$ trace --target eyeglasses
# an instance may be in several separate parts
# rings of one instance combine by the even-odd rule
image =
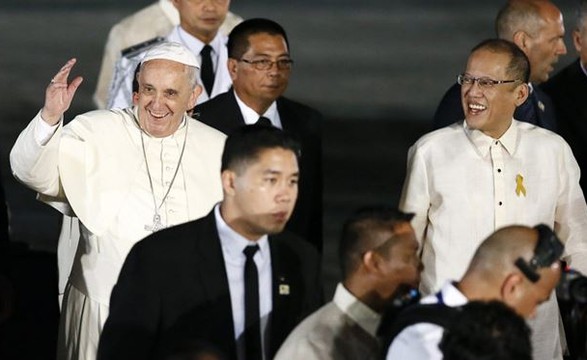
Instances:
[[[293,64],[293,59],[282,59],[274,61],[267,59],[252,60],[248,60],[243,58],[238,60],[251,65],[258,70],[268,70],[272,68],[273,64],[275,64],[279,70],[290,70]]]
[[[521,80],[516,79],[512,80],[495,80],[488,78],[477,78],[463,74],[459,74],[457,78],[458,85],[463,85],[472,86],[476,81],[480,88],[488,89],[500,84],[513,83]]]

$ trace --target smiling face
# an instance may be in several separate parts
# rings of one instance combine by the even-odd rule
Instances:
[[[297,198],[299,173],[296,155],[290,150],[277,147],[260,150],[255,159],[247,161],[236,170],[224,170],[222,174],[222,180],[224,192],[224,200],[221,207],[222,216],[229,226],[238,233],[250,240],[257,240],[265,234],[277,234],[283,230],[292,213]]]
[[[190,34],[205,43],[208,43],[213,40],[226,17],[231,0],[172,0],[180,15],[180,26]]]
[[[241,60],[230,58],[228,62],[229,72],[233,82],[233,86],[240,99],[260,114],[264,112],[269,105],[285,92],[288,84],[291,69],[279,69],[277,64],[272,64],[271,68],[267,70],[257,70],[254,65]],[[288,48],[285,39],[280,35],[273,35],[266,33],[259,33],[248,36],[249,48],[241,57],[249,62],[259,60],[269,60],[274,61],[290,59]]]
[[[515,108],[524,102],[528,94],[528,85],[520,81],[513,83],[497,84],[491,87],[481,88],[477,81],[472,84],[462,84],[461,89],[461,97],[463,109],[468,127],[479,130],[497,140],[510,126]],[[482,48],[473,52],[470,56],[466,68],[465,75],[476,78],[488,78],[494,80],[513,80],[506,70],[510,61],[510,57],[504,53],[495,52]]]
[[[201,90],[200,86],[193,87],[189,79],[190,70],[187,66],[177,62],[166,60],[152,60],[144,63],[138,75],[139,91],[133,96],[133,102],[138,108],[138,117],[141,128],[154,137],[164,137],[173,134],[179,126],[186,111],[194,107]]]

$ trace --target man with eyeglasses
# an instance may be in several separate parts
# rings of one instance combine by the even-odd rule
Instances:
[[[228,70],[233,83],[233,88],[209,101],[196,106],[194,116],[204,123],[213,127],[227,134],[244,125],[262,122],[284,130],[301,143],[302,153],[300,165],[301,176],[298,202],[287,228],[310,242],[320,251],[322,247],[322,195],[321,130],[322,116],[316,110],[282,96],[287,88],[293,62],[291,58],[288,39],[285,31],[278,23],[267,19],[258,18],[246,20],[236,26],[230,34],[227,45],[228,49]]]
[[[561,269],[558,257],[562,251],[563,244],[546,225],[540,225],[533,228],[515,225],[503,228],[490,235],[476,250],[465,274],[458,282],[446,281],[439,291],[422,299],[420,304],[427,304],[431,307],[460,307],[471,301],[488,301],[495,300],[503,302],[521,316],[528,319],[535,317],[539,305],[548,301],[561,275]],[[442,360],[443,356],[439,346],[444,333],[445,327],[435,323],[414,321],[414,323],[402,329],[394,329],[397,334],[392,341],[387,354],[387,360],[406,360]],[[399,313],[398,322],[406,319],[409,313],[419,309],[408,309],[403,313]],[[551,359],[554,357],[542,357],[537,359]],[[450,327],[450,320],[446,320]]]
[[[529,80],[529,95],[526,101],[517,107],[513,117],[517,120],[528,122],[553,131],[557,131],[556,117],[550,97],[536,85],[547,81],[560,55],[566,54],[566,48],[564,42],[565,31],[561,11],[549,0],[513,0],[507,2],[497,15],[495,26],[498,37],[515,43],[527,56],[531,65],[531,70]],[[460,102],[460,84],[456,83],[445,94],[437,108],[433,121],[433,127],[437,129],[462,120],[464,116]]]
[[[513,224],[531,225],[543,223],[557,230],[566,247],[562,258],[581,272],[587,272],[587,206],[579,184],[579,168],[569,146],[562,138],[548,130],[513,119],[514,109],[525,101],[528,95],[529,62],[525,54],[513,43],[500,39],[491,39],[482,42],[471,51],[464,73],[460,75],[462,108],[465,114],[465,121],[435,131],[423,136],[409,149],[407,174],[400,203],[400,210],[417,214],[412,222],[422,246],[422,258],[424,265],[421,288],[425,294],[433,293],[448,279],[460,278],[479,243],[496,229]],[[535,359],[562,358],[556,325],[559,317],[554,299],[541,309],[533,326],[533,344]]]

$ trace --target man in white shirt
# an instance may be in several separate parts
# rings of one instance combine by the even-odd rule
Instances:
[[[440,291],[423,299],[420,303],[427,304],[439,303],[451,307],[461,306],[470,301],[500,300],[524,317],[531,318],[535,316],[537,306],[548,300],[560,277],[561,271],[557,251],[560,255],[563,246],[548,227],[542,225],[535,228],[523,226],[512,226],[503,228],[495,232],[482,243],[476,252],[465,274],[459,282],[446,282]],[[433,360],[441,360],[443,356],[438,346],[444,332],[444,327],[430,323],[418,323],[407,327],[396,336],[387,353],[387,359],[418,360],[424,359]],[[537,263],[537,266],[527,265]],[[537,280],[533,281],[537,275]]]
[[[202,94],[198,99],[198,103],[204,102],[229,89],[232,83],[226,64],[228,59],[226,45],[227,37],[219,30],[225,20],[231,0],[198,1],[184,0],[170,0],[179,13],[180,23],[167,34],[165,40],[180,43],[191,50],[201,64],[201,69],[198,80],[203,86]],[[123,108],[132,104],[134,91],[133,84],[135,77],[135,68],[151,45],[147,43],[124,51],[116,66],[109,91],[107,108]]]
[[[376,333],[380,323],[382,314],[394,298],[417,286],[421,265],[418,255],[418,245],[412,228],[409,222],[413,216],[387,207],[367,207],[358,211],[345,222],[340,242],[339,255],[344,281],[338,284],[333,300],[307,318],[292,332],[275,357],[276,360],[300,359],[310,360],[315,359],[379,359],[381,352]]]
[[[101,329],[108,314],[110,294],[127,253],[137,241],[157,230],[201,217],[221,198],[221,183],[217,176],[225,135],[187,116],[186,111],[194,106],[201,89],[197,82],[198,61],[189,50],[177,43],[165,43],[151,49],[144,58],[139,75],[140,87],[135,107],[118,110],[99,110],[80,115],[63,127],[63,118],[82,79],[78,76],[68,84],[68,78],[76,60],[71,58],[55,76],[47,88],[44,107],[20,135],[10,154],[11,167],[16,177],[39,194],[40,198],[64,214],[79,217],[81,240],[69,249],[70,258],[59,258],[73,264],[64,298],[59,330],[58,359],[95,359]]]
[[[99,360],[163,358],[174,347],[197,340],[209,343],[223,350],[228,359],[249,360],[271,359],[290,331],[305,317],[321,305],[320,266],[317,252],[301,239],[283,230],[293,210],[297,194],[299,145],[280,130],[270,126],[253,125],[239,129],[228,137],[222,158],[222,182],[224,198],[208,215],[200,219],[156,233],[135,245],[127,258],[111,298],[111,311],[100,340]]]
[[[93,97],[94,102],[98,109],[102,109],[106,108],[108,98],[109,86],[111,82],[116,63],[124,49],[160,36],[160,37],[167,36],[180,22],[180,17],[178,11],[171,0],[159,0],[122,19],[111,28],[104,49],[104,53],[95,91]],[[229,11],[219,30],[223,35],[228,36],[233,27],[243,20],[241,17]]]
[[[581,272],[587,272],[587,243],[583,236],[587,231],[587,206],[579,185],[579,168],[567,143],[559,136],[547,130],[513,119],[514,110],[528,97],[529,62],[520,48],[505,40],[491,39],[481,43],[472,50],[465,71],[459,78],[465,121],[430,133],[422,137],[409,151],[407,175],[400,203],[402,211],[416,213],[412,223],[422,247],[423,270],[421,288],[424,294],[432,294],[447,280],[461,278],[479,243],[496,229],[512,224],[532,225],[543,223],[555,229],[565,244],[564,260]],[[556,326],[558,317],[556,302],[553,298],[549,303],[542,307],[533,325],[533,346],[536,359],[562,359]]]

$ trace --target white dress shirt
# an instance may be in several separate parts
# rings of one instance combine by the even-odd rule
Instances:
[[[444,332],[444,328],[438,325],[427,323],[422,323],[409,326],[399,333],[390,346],[386,358],[388,360],[441,360],[443,357],[442,353],[438,346],[442,338]],[[440,291],[441,297],[444,304],[451,307],[462,306],[468,302],[467,298],[451,283],[447,281]],[[431,304],[438,303],[439,299],[437,295],[429,295],[420,301],[421,304]]]
[[[513,224],[533,226],[542,223],[554,228],[562,241],[566,243],[564,257],[575,268],[583,272],[587,271],[587,239],[583,236],[587,231],[587,206],[579,185],[579,168],[567,143],[559,136],[547,130],[526,123],[515,121],[501,138],[496,140],[477,130],[472,130],[463,125],[456,124],[425,135],[410,149],[408,157],[408,169],[400,204],[401,210],[416,213],[412,224],[423,247],[422,258],[424,269],[422,276],[422,289],[425,294],[433,293],[445,280],[461,278],[479,244],[498,228]]]
[[[254,110],[245,104],[239,97],[236,92],[234,92],[235,98],[243,116],[244,120],[247,125],[255,124],[261,116],[265,117],[271,121],[272,125],[280,129],[283,129],[279,114],[277,110],[277,106],[276,101],[273,102],[265,112],[265,113],[260,115]]]
[[[272,307],[272,289],[271,256],[267,234],[256,241],[249,241],[229,227],[220,214],[219,204],[214,209],[216,222],[225,264],[228,280],[234,325],[234,332],[237,343],[237,355],[240,360],[245,360],[244,336],[245,314],[244,293],[245,289],[244,280],[244,269],[246,258],[243,251],[247,246],[258,245],[259,249],[254,256],[254,260],[257,267],[259,278],[259,305],[261,320],[261,339],[264,357],[267,358],[269,334],[268,322]]]
[[[526,123],[514,120],[508,130],[498,139],[494,139],[477,130],[468,129],[465,123],[452,125],[425,135],[410,148],[408,159],[408,169],[400,204],[402,211],[416,213],[412,223],[422,247],[422,260],[424,267],[420,288],[424,294],[433,293],[447,279],[460,279],[481,242],[498,228],[515,224],[533,226],[542,223],[554,228],[565,245],[564,259],[574,268],[586,274],[587,267],[587,206],[579,184],[579,168],[568,144],[559,136],[548,130]],[[535,359],[561,359],[558,326],[558,312],[555,298],[551,296],[550,300],[538,308],[537,318],[530,322]]]

